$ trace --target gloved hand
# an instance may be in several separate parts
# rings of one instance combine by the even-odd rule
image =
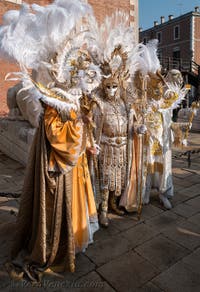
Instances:
[[[98,155],[100,151],[100,146],[96,144],[95,143],[93,147],[88,147],[87,149],[90,153],[94,155]]]
[[[145,134],[147,130],[147,129],[146,125],[142,124],[141,125],[137,127],[137,133],[140,134]]]

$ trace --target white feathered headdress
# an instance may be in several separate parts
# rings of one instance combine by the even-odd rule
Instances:
[[[0,56],[9,58],[15,61],[29,69],[38,69],[42,61],[47,61],[54,55],[58,48],[66,39],[66,38],[75,27],[77,22],[80,18],[88,13],[91,13],[91,9],[89,5],[78,0],[75,1],[71,0],[56,0],[51,4],[44,7],[34,4],[30,6],[27,4],[22,4],[22,7],[20,11],[8,11],[3,18],[3,25],[0,29]]]
[[[83,51],[87,52],[86,39],[86,33],[82,26],[82,19],[87,15],[92,15],[92,10],[90,6],[80,0],[56,0],[51,4],[43,7],[35,4],[31,5],[23,4],[20,11],[8,11],[3,18],[3,24],[0,28],[0,57],[5,58],[18,63],[22,72],[14,75],[23,82],[24,88],[29,90],[30,93],[28,97],[41,99],[44,102],[56,107],[58,110],[69,109],[78,109],[80,94],[72,94],[66,91],[71,85],[72,74],[78,76],[80,91],[88,93],[100,84],[100,68],[94,64],[89,56],[87,64],[83,59]],[[49,85],[45,84],[41,84],[40,75],[45,71],[51,72],[47,74]],[[32,70],[36,72],[37,83],[32,80],[29,73]]]

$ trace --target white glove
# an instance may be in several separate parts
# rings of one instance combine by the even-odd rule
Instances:
[[[95,147],[97,151],[97,155],[99,155],[99,154],[101,150],[101,149],[99,145],[95,143],[94,146]]]
[[[187,139],[183,139],[182,144],[183,146],[187,146]]]
[[[145,134],[147,130],[147,129],[146,125],[143,124],[137,127],[137,133],[140,134]]]

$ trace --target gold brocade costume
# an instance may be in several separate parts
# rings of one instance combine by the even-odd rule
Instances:
[[[113,96],[109,95],[109,92],[100,92],[99,95],[104,94],[104,98],[99,99],[99,107],[94,114],[94,118],[97,126],[95,136],[96,142],[100,147],[100,152],[98,156],[100,191],[100,198],[96,196],[97,205],[100,205],[100,224],[106,227],[108,226],[108,220],[107,216],[108,210],[108,205],[110,205],[111,209],[121,216],[125,213],[118,208],[117,196],[119,198],[122,194],[126,186],[127,180],[127,146],[128,124],[128,113],[126,105],[120,94],[119,89],[118,90]],[[115,83],[111,80],[108,86],[113,90]]]
[[[100,146],[101,150],[99,155],[100,175],[100,182],[102,190],[115,191],[115,196],[120,196],[122,191],[125,187],[126,179],[127,157],[127,112],[126,107],[123,100],[119,99],[118,101],[105,101],[103,107],[103,118],[102,131],[100,141]]]
[[[166,81],[159,71],[154,74],[149,71],[147,76],[140,75],[140,72],[137,72],[133,81],[133,87],[135,87],[136,97],[139,97],[137,102],[133,102],[137,115],[137,120],[141,120],[146,127],[146,131],[143,135],[136,135],[129,139],[128,148],[133,150],[128,152],[128,156],[131,161],[131,167],[128,167],[128,182],[126,190],[122,196],[120,204],[128,210],[138,210],[139,217],[142,209],[142,203],[148,204],[150,199],[151,190],[156,189],[159,193],[159,198],[163,204],[167,209],[171,209],[171,204],[168,199],[173,198],[174,192],[172,174],[172,150],[173,136],[172,132],[173,128],[177,128],[177,132],[181,132],[180,125],[173,125],[172,120],[172,113],[173,107],[176,107],[185,96],[185,90],[181,88],[181,84],[177,85],[176,82],[171,84]]]
[[[75,252],[84,250],[92,240],[92,235],[98,228],[96,209],[90,179],[85,152],[86,134],[85,127],[81,120],[76,119],[76,115],[71,112],[71,120],[63,122],[55,109],[47,106],[44,117],[36,134],[32,147],[29,160],[17,223],[17,231],[15,241],[12,252],[12,256],[17,264],[31,278],[37,278],[38,270],[42,271],[49,267],[55,268],[60,271],[65,270],[74,271],[74,266]]]

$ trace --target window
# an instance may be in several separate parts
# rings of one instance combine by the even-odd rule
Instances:
[[[176,40],[180,38],[180,26],[178,25],[174,27],[174,40]]]
[[[162,59],[162,51],[158,49],[157,54],[158,57],[161,62]]]
[[[143,40],[143,44],[146,45],[148,41],[147,37],[144,37]]]
[[[158,43],[161,43],[162,41],[162,33],[161,32],[157,32],[156,35],[157,40],[158,38]]]
[[[173,59],[175,60],[180,59],[180,47],[178,46],[176,47],[174,47],[173,50]]]

